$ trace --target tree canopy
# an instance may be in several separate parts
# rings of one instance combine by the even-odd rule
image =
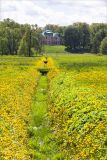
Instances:
[[[69,51],[79,52],[83,51],[81,52],[89,51],[87,52],[99,53],[100,51],[100,46],[101,42],[107,35],[107,24],[93,23],[95,24],[89,25],[85,23],[83,23],[77,22],[79,23],[74,23],[74,24],[67,27],[66,28],[64,33],[64,37],[65,45]]]
[[[100,47],[100,53],[105,54],[107,54],[107,37],[105,37],[102,41]]]
[[[36,25],[23,24],[19,24],[12,20],[8,18],[9,19],[4,19],[4,21],[1,21],[0,24],[0,54],[3,55],[18,55],[16,54],[27,56],[31,56],[32,54],[31,48],[34,48],[36,53],[40,53],[42,50],[41,32],[42,32],[41,28],[40,28]]]
[[[99,23],[94,23],[90,25],[86,23],[84,23],[78,22],[68,26],[61,26],[53,24],[48,24],[43,28],[41,28],[36,25],[24,24],[20,24],[8,18],[1,21],[0,22],[0,54],[3,55],[16,55],[31,56],[34,54],[39,54],[41,53],[43,49],[42,38],[42,32],[47,29],[60,33],[60,37],[62,38],[63,45],[67,46],[66,47],[66,50],[72,52],[88,52],[97,53],[101,52],[101,49],[103,45],[104,44],[101,44],[106,42],[102,40],[107,36],[107,24]]]

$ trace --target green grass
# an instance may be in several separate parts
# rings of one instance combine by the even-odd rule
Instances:
[[[29,145],[31,149],[31,153],[30,154],[32,158],[32,160],[46,160],[52,158],[53,160],[57,160],[57,157],[60,155],[56,153],[57,151],[57,146],[52,137],[53,137],[52,132],[50,128],[48,119],[47,114],[48,107],[47,100],[47,77],[45,76],[41,76],[37,87],[36,92],[33,98],[32,108],[32,112],[31,116],[32,120],[30,125],[29,128],[29,137],[30,135]],[[55,157],[56,155],[56,159]]]
[[[35,65],[35,61],[39,58],[37,57],[27,57],[13,56],[0,56],[0,67],[1,65],[5,65],[8,66],[6,65],[16,66],[20,67],[21,66],[25,66],[23,67],[27,66],[30,66]]]
[[[62,54],[64,55],[53,56],[53,57],[56,61],[61,69],[74,70],[79,70],[77,71],[84,70],[97,69],[97,70],[102,68],[105,69],[107,68],[107,56],[101,56],[90,54],[68,54],[66,55]]]
[[[51,54],[54,53],[54,54],[57,53],[65,53],[65,46],[61,45],[52,46],[46,45],[44,47],[45,53]]]

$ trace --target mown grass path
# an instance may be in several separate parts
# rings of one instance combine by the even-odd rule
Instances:
[[[47,102],[48,96],[47,91],[48,87],[47,80],[47,76],[40,76],[40,78],[38,82],[38,86],[37,87],[36,92],[33,98],[32,109],[32,120],[31,125],[29,130],[30,138],[29,144],[31,148],[31,156],[33,160],[52,160],[57,158],[55,158],[56,156],[57,148],[55,142],[53,141],[51,129],[50,130],[49,123],[47,113],[48,106]]]

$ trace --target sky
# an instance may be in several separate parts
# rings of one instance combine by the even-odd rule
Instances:
[[[95,22],[96,23],[107,23],[107,0],[0,0],[0,20],[2,20],[8,18],[15,20],[17,22],[22,24],[26,23],[33,24],[37,24],[42,27],[46,25],[47,24],[56,24],[64,26],[69,25],[75,22],[85,22],[90,24]]]

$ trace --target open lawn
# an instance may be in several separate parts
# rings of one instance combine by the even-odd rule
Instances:
[[[60,54],[56,56],[53,55],[54,59],[57,61],[58,65],[61,69],[65,69],[64,68],[68,70],[74,70],[72,69],[77,70],[75,69],[80,70],[82,69],[83,70],[91,69],[90,70],[94,68],[95,70],[95,67],[98,71],[98,69],[100,70],[107,69],[107,56],[101,56],[93,54],[64,54],[66,55],[62,54]]]
[[[54,54],[57,53],[65,53],[65,46],[61,45],[56,46],[58,45],[55,46],[53,45],[54,46],[49,45],[45,45],[44,48],[45,53],[51,54],[54,53]]]

